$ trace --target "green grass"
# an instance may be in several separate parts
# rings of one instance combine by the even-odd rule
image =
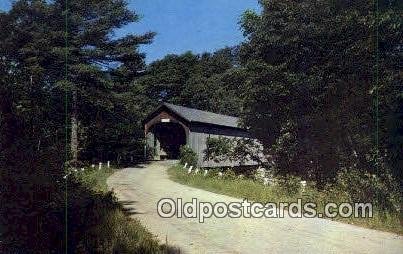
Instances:
[[[80,171],[75,173],[76,179],[83,185],[92,190],[93,194],[91,196],[92,202],[95,209],[96,225],[88,229],[86,233],[88,239],[81,243],[83,250],[79,248],[76,252],[85,253],[176,253],[180,253],[180,249],[168,245],[159,243],[155,236],[150,233],[138,220],[130,218],[124,211],[122,205],[118,202],[113,193],[109,191],[106,182],[108,177],[118,170],[114,168],[109,169],[105,168],[100,170],[88,168],[84,172]]]
[[[81,176],[80,178],[81,182],[90,187],[93,191],[103,192],[107,193],[108,189],[106,181],[108,177],[118,170],[119,169],[113,168],[105,168],[100,170],[87,168],[84,172],[85,173],[78,173],[82,175]]]
[[[170,179],[179,183],[210,191],[213,192],[243,199],[246,198],[250,201],[260,202],[264,203],[271,202],[279,203],[280,202],[296,202],[298,197],[302,199],[302,203],[307,202],[314,202],[318,206],[317,211],[323,213],[324,207],[327,202],[341,203],[346,201],[343,197],[335,195],[332,193],[321,192],[313,188],[307,187],[305,191],[297,193],[293,195],[289,194],[285,190],[275,186],[273,187],[265,186],[261,183],[250,179],[227,179],[224,177],[204,176],[200,173],[190,175],[179,165],[169,168],[168,172]],[[340,217],[332,218],[334,220],[369,228],[396,233],[402,235],[403,233],[403,228],[400,222],[399,215],[386,213],[381,214],[374,210],[372,218],[344,218]]]

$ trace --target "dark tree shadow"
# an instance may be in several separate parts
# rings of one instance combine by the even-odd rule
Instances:
[[[141,214],[145,214],[137,211],[136,212],[136,208],[132,207],[123,207],[122,210],[124,214],[128,216],[132,215]]]

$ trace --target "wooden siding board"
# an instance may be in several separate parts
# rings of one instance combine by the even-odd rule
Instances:
[[[204,152],[207,147],[206,142],[208,137],[215,137],[213,138],[222,137],[231,139],[242,138],[250,138],[250,136],[243,131],[239,131],[234,129],[228,129],[227,131],[222,129],[212,128],[204,127],[206,128],[194,128],[191,126],[190,130],[190,134],[192,142],[188,144],[196,153],[198,157],[198,167],[228,167],[239,166],[239,162],[223,161],[218,163],[211,160],[209,161],[204,161]],[[246,165],[256,165],[256,163],[252,162],[246,162]]]
[[[227,161],[217,163],[213,161],[204,161],[203,158],[205,149],[207,148],[206,143],[208,137],[244,138],[252,138],[248,131],[244,129],[236,127],[222,126],[199,122],[191,122],[185,121],[178,115],[163,108],[161,108],[149,116],[145,125],[146,143],[152,150],[156,144],[158,150],[158,139],[155,143],[156,138],[152,130],[153,125],[161,122],[161,118],[167,118],[174,122],[181,124],[185,130],[186,136],[186,144],[196,152],[198,160],[198,167],[225,167],[238,166],[240,163]],[[253,165],[248,163],[246,164]]]

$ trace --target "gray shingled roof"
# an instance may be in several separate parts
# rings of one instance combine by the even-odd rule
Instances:
[[[223,115],[191,108],[180,106],[168,103],[162,103],[167,107],[174,112],[186,120],[190,122],[196,122],[205,123],[224,126],[230,127],[239,128],[238,123],[239,125],[239,118],[231,116]]]

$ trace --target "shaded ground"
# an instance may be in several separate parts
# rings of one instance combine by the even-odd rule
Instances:
[[[242,200],[190,187],[171,181],[168,177],[166,170],[173,162],[153,162],[145,167],[129,168],[119,171],[111,176],[107,181],[109,188],[113,188],[121,202],[123,202],[129,215],[139,219],[143,224],[163,242],[178,246],[187,253],[384,253],[400,253],[403,249],[403,238],[393,234],[322,219],[288,218],[259,219],[241,218],[237,219],[229,218],[211,218],[200,224],[197,219],[175,218],[164,219],[157,215],[157,202],[162,198],[168,197],[173,199],[182,198],[185,202],[195,198],[202,202],[233,202]]]

